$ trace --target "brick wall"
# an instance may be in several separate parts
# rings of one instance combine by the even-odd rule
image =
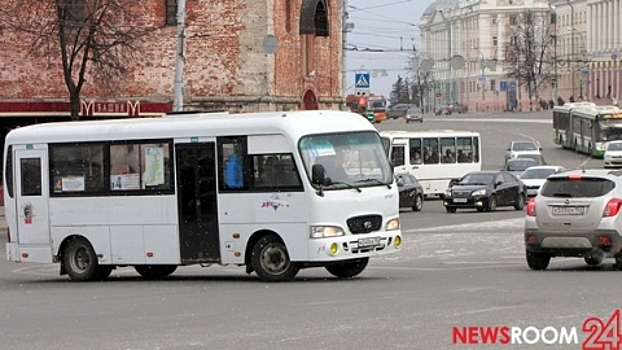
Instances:
[[[284,1],[270,0],[188,0],[185,37],[184,102],[187,107],[224,108],[235,110],[297,109],[303,94],[310,88],[321,101],[328,101],[319,108],[336,108],[340,97],[341,53],[340,0],[327,0],[331,36],[315,38],[314,52],[315,78],[306,78],[302,67],[303,47],[298,30],[301,1],[292,1],[288,18]],[[165,13],[164,0],[143,0],[130,10],[135,14],[124,20],[140,26],[158,28],[138,44],[133,59],[126,62],[127,71],[113,84],[117,91],[107,91],[90,71],[81,98],[102,100],[111,99],[138,99],[156,101],[171,101],[173,96],[177,28],[164,26]],[[32,50],[32,39],[3,26],[0,43],[4,49],[0,51],[0,100],[67,99],[68,93],[64,83],[58,50],[47,56],[41,47]],[[279,49],[273,54],[266,54],[261,46],[267,34],[276,34]],[[55,48],[58,43],[51,41],[51,47]],[[23,2],[33,0],[6,0]]]

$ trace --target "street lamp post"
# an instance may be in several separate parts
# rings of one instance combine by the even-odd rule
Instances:
[[[568,68],[570,69],[572,86],[572,98],[576,100],[575,91],[575,68],[573,63],[575,56],[575,39],[574,16],[574,5],[570,2],[573,0],[566,0],[571,10],[570,16],[571,46],[571,55],[568,61]]]
[[[549,3],[549,8],[551,13],[550,22],[553,26],[553,34],[551,35],[553,42],[553,49],[554,51],[553,56],[553,60],[554,76],[552,80],[552,96],[551,100],[556,101],[558,94],[558,73],[557,50],[557,14],[555,10],[555,6]]]
[[[483,54],[479,48],[475,48],[478,52],[480,56],[480,61],[481,75],[479,79],[481,80],[482,98],[481,97],[482,103],[482,111],[484,108],[485,99],[485,95],[486,79],[485,70],[487,63],[487,61],[484,54]]]

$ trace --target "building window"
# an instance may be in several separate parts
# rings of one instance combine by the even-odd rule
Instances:
[[[165,0],[165,6],[166,6],[165,10],[166,16],[165,21],[167,26],[173,26],[177,25],[177,0]]]
[[[492,45],[496,47],[497,45],[498,47],[498,38],[497,36],[493,36],[492,39]]]
[[[509,18],[510,25],[517,25],[518,22],[517,17],[516,15],[511,15]]]
[[[492,79],[490,81],[490,90],[493,91],[493,92],[497,90],[496,87],[496,80]]]

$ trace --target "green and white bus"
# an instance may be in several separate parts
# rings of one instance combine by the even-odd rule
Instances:
[[[622,111],[615,106],[596,106],[595,104],[587,102],[580,103],[567,103],[562,106],[556,106],[553,110],[553,118],[554,142],[564,148],[573,150],[579,153],[584,153],[596,157],[603,157],[605,150],[607,141],[622,139]]]

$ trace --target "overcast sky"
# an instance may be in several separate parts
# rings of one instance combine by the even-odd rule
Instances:
[[[348,22],[353,23],[354,27],[347,35],[347,47],[354,50],[346,50],[347,75],[345,83],[347,95],[355,92],[355,72],[360,71],[366,71],[370,73],[371,93],[384,95],[388,98],[393,85],[399,76],[405,78],[409,76],[408,68],[413,52],[413,44],[420,50],[420,35],[418,27],[422,13],[435,0],[347,0],[349,18]],[[388,76],[383,76],[385,71]],[[384,52],[373,52],[380,50]]]

